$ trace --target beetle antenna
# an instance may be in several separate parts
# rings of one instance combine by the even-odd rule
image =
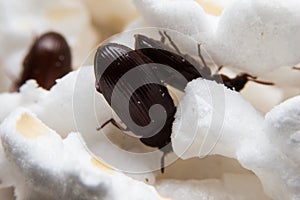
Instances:
[[[265,85],[274,85],[274,83],[260,80],[259,79],[258,81],[256,76],[248,75],[250,74],[245,74],[245,75],[248,79],[250,81]]]
[[[165,30],[164,32],[163,32],[165,36],[166,36],[169,41],[171,45],[176,51],[178,54],[182,55],[182,54],[179,49],[168,34],[167,33]]]
[[[267,85],[274,85],[274,83],[273,82],[261,81],[262,80],[249,79],[249,81],[255,82],[260,84]]]
[[[163,34],[162,31],[159,31],[160,37],[161,35],[161,40],[159,40],[163,43],[165,43],[166,38]]]
[[[202,44],[198,43],[198,55],[200,58],[205,68],[206,66],[207,68],[207,65],[201,53],[201,45]]]

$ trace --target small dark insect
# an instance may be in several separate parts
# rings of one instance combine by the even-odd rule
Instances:
[[[132,131],[136,135],[141,136],[140,141],[145,144],[152,147],[157,147],[162,150],[165,154],[172,150],[170,145],[166,148],[162,148],[171,142],[170,135],[176,109],[172,99],[167,89],[153,72],[150,67],[138,68],[140,65],[153,63],[153,61],[137,51],[116,43],[110,43],[102,46],[96,52],[94,67],[96,79],[96,88],[98,92],[102,93],[106,100],[124,123],[126,124],[128,130]],[[163,105],[165,109],[161,112],[154,112],[151,118],[148,113],[150,108],[156,104]],[[123,75],[133,69],[136,69],[132,76],[125,80],[121,79]],[[121,91],[115,94],[114,98],[119,101],[115,103],[112,102],[112,94],[117,90]],[[116,125],[117,127],[121,127],[112,119],[108,121]],[[164,155],[161,162],[163,166],[164,160]],[[133,91],[130,91],[130,88],[137,88]],[[129,101],[128,108],[125,104]],[[107,124],[108,122],[101,126],[101,128]],[[164,168],[162,167],[162,173]]]
[[[16,84],[16,88],[18,88],[25,83],[28,79],[35,79],[40,86],[46,89],[50,89],[55,83],[55,80],[62,77],[71,71],[71,53],[70,48],[67,43],[63,36],[55,32],[47,32],[35,40],[23,62],[23,71],[20,78]]]
[[[174,85],[179,89],[183,90],[187,83],[180,82],[178,77],[171,72],[158,70],[162,64],[177,71],[188,81],[200,77],[218,82],[223,83],[229,88],[238,91],[242,89],[248,80],[254,80],[256,78],[246,74],[241,74],[232,79],[224,75],[212,74],[210,69],[206,64],[201,54],[200,45],[198,45],[198,53],[203,65],[199,64],[195,59],[188,55],[183,55],[166,32],[159,32],[162,37],[161,42],[142,35],[135,35],[135,50],[120,44],[114,43],[109,43],[99,47],[95,55],[94,66],[96,81],[95,85],[98,92],[102,93],[105,99],[128,128],[124,130],[113,118],[102,125],[100,129],[110,122],[122,130],[131,131],[136,135],[141,136],[140,141],[149,146],[159,148],[164,154],[161,160],[161,171],[164,172],[164,157],[168,152],[172,151],[171,142],[171,138],[172,126],[176,109],[173,101],[164,83]],[[153,117],[149,117],[149,109],[156,104],[164,106],[164,111],[155,112]],[[136,68],[133,76],[126,79],[122,79],[123,75]],[[168,39],[173,49],[164,43]],[[139,68],[141,66],[147,64],[147,67]],[[142,128],[152,125],[152,128]],[[118,102],[111,102],[116,98]],[[125,102],[129,102],[127,107]],[[162,127],[160,122],[164,122]],[[139,83],[148,83],[144,84],[139,85]],[[116,88],[119,92],[115,93]],[[125,111],[129,108],[129,112]],[[170,144],[165,148],[167,144]]]

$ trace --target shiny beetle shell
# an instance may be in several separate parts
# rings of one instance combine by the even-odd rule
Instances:
[[[169,94],[167,88],[163,85],[159,79],[154,73],[151,66],[155,65],[152,60],[136,51],[122,45],[114,43],[110,43],[100,47],[97,51],[95,58],[95,66],[96,88],[98,92],[102,93],[108,103],[128,128],[131,131],[136,135],[141,136],[141,141],[148,146],[161,148],[170,143],[171,128],[174,120],[174,115],[176,111],[173,100]],[[163,106],[163,113],[155,113],[155,116],[151,119],[149,115],[149,111],[152,106],[157,104]],[[131,80],[122,80],[122,76],[130,72],[131,69],[135,69]],[[129,88],[135,88],[134,84],[139,82],[142,83],[147,83],[137,87],[135,91],[130,91]],[[113,97],[118,100],[114,104],[113,102],[112,95],[115,90],[121,91]],[[150,124],[152,124],[151,128],[140,128],[136,126],[144,127]],[[164,120],[159,116],[167,116]],[[164,125],[162,127],[160,121],[164,121]],[[125,107],[127,100],[129,107]],[[146,66],[142,68],[138,67],[144,65]],[[129,113],[125,111],[129,108]]]
[[[31,79],[35,79],[40,86],[46,89],[49,89],[55,84],[55,80],[62,77],[71,71],[71,50],[63,36],[58,33],[54,32],[47,32],[36,39],[30,49],[23,62],[23,71],[19,80],[16,84],[17,89],[28,80]]]

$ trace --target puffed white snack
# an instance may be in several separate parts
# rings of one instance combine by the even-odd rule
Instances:
[[[300,96],[297,96],[287,100],[279,105],[275,107],[268,113],[267,113],[264,125],[265,132],[268,134],[270,139],[272,143],[277,146],[277,148],[282,150],[287,157],[293,161],[296,165],[300,165],[300,125],[299,116],[300,112],[299,108],[300,100]]]
[[[300,166],[294,163],[298,160],[287,156],[285,150],[281,148],[272,142],[272,135],[263,131],[264,117],[258,112],[236,92],[230,90],[215,82],[198,79],[189,83],[186,89],[186,93],[179,105],[175,121],[173,125],[172,141],[174,152],[179,156],[183,158],[200,157],[217,154],[237,159],[245,168],[253,171],[258,177],[262,183],[265,191],[269,196],[276,200],[285,199],[296,199],[300,197]],[[289,149],[291,155],[295,150]]]
[[[263,75],[280,67],[287,66],[293,66],[300,62],[300,55],[298,49],[300,45],[300,40],[298,36],[300,33],[300,16],[299,12],[300,6],[300,2],[296,0],[281,1],[279,0],[237,0],[226,7],[220,17],[213,17],[205,13],[201,6],[193,0],[177,0],[173,1],[169,0],[158,1],[152,0],[135,0],[134,3],[145,21],[151,26],[169,28],[193,36],[199,43],[203,43],[204,47],[211,55],[213,59],[217,64],[236,68],[254,75]]]
[[[4,93],[0,95],[0,102],[6,105],[0,112],[0,123],[4,120],[14,108],[21,106],[31,110],[44,122],[50,127],[55,127],[55,130],[64,138],[71,132],[78,131],[82,131],[85,140],[88,144],[90,150],[96,154],[99,152],[109,152],[105,154],[111,157],[119,157],[120,162],[123,158],[121,152],[110,152],[108,147],[110,146],[105,138],[112,134],[115,135],[122,135],[120,130],[116,129],[112,126],[105,127],[104,131],[96,131],[98,127],[112,117],[112,111],[102,95],[96,92],[94,86],[94,75],[92,66],[86,66],[65,76],[61,79],[48,91],[38,87],[37,83],[33,80],[27,81],[20,89],[20,93]],[[143,181],[147,180],[148,183],[153,183],[155,179],[153,173],[142,173],[134,175],[128,172],[127,175]],[[125,148],[129,149],[134,147],[137,148],[144,148],[144,145],[136,146],[126,142],[123,137],[120,144]],[[124,162],[121,166],[128,167],[137,167],[142,165],[141,161]],[[121,138],[117,138],[119,142]]]
[[[192,35],[203,32],[211,32],[214,28],[216,23],[215,18],[206,14],[203,9],[198,3],[193,0],[176,0],[172,1],[168,0],[163,0],[159,1],[153,0],[134,0],[133,2],[144,19],[150,26],[167,28],[175,30],[185,34]]]
[[[218,63],[224,65],[228,65],[256,75],[260,75],[283,66],[292,66],[296,64],[300,61],[300,55],[298,50],[300,45],[300,39],[298,36],[300,33],[300,2],[296,0],[289,0],[285,1],[275,0],[237,0],[228,7],[224,9],[223,13],[220,18],[214,37],[215,39],[213,47],[207,46],[214,56],[214,60]]]
[[[172,141],[175,153],[185,159],[196,156],[201,157],[208,155],[218,154],[235,159],[237,150],[244,139],[248,139],[248,137],[255,138],[260,134],[264,118],[263,118],[262,114],[255,110],[250,103],[243,99],[240,94],[224,87],[224,85],[211,81],[199,78],[188,83],[186,88],[184,97],[180,102],[175,115],[175,120],[173,126]],[[240,123],[234,123],[238,119]],[[243,134],[240,134],[240,130],[243,130]],[[231,142],[234,137],[235,142]],[[236,126],[232,126],[233,122]]]
[[[0,134],[7,159],[14,166],[12,175],[22,173],[21,181],[17,180],[13,183],[14,186],[19,185],[16,188],[16,195],[18,200],[35,199],[133,199],[162,199],[153,187],[132,179],[119,172],[117,172],[91,155],[86,148],[79,133],[70,133],[64,140],[53,130],[48,127],[35,116],[31,111],[22,108],[18,108],[7,117],[0,127]],[[20,185],[22,181],[23,185]]]

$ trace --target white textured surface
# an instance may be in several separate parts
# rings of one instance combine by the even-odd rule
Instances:
[[[161,27],[176,30],[182,33],[190,35],[196,34],[200,32],[210,32],[214,28],[215,24],[215,18],[210,16],[206,15],[202,7],[198,3],[193,0],[176,0],[172,1],[168,0],[162,0],[158,1],[154,0],[135,0],[133,1],[141,15],[150,26]]]
[[[296,0],[289,0],[285,1],[275,0],[239,0],[235,1],[225,8],[220,17],[213,17],[205,13],[201,7],[195,1],[191,0],[186,1],[182,0],[177,0],[173,1],[169,0],[158,1],[152,0],[136,0],[134,2],[145,21],[151,26],[163,27],[173,29],[186,34],[191,35],[199,42],[203,43],[217,64],[237,68],[255,75],[262,75],[283,66],[292,66],[298,63],[300,55],[298,49],[300,45],[300,40],[298,36],[300,33],[300,2]]]
[[[279,131],[285,131],[281,128],[290,128],[297,127],[297,109],[291,109],[298,104],[287,103],[286,107],[280,106],[267,115],[267,129],[263,130],[264,118],[248,103],[237,93],[227,89],[213,82],[198,79],[188,84],[185,95],[179,105],[176,115],[176,119],[174,123],[172,137],[174,152],[183,158],[200,157],[206,154],[212,155],[215,154],[231,157],[236,159],[246,168],[253,171],[259,178],[262,183],[266,193],[274,199],[295,199],[300,198],[300,175],[298,144],[299,137],[296,131],[283,134],[275,134]],[[275,131],[269,128],[270,121],[273,123]],[[274,117],[279,119],[274,121]],[[219,125],[223,125],[221,129]]]
[[[210,154],[218,154],[230,157],[235,157],[237,151],[244,140],[252,139],[261,133],[261,128],[263,121],[263,116],[252,107],[247,101],[242,98],[240,94],[231,90],[227,89],[222,85],[211,81],[203,80],[199,78],[189,83],[185,90],[185,95],[179,105],[176,115],[176,119],[173,125],[172,139],[174,150],[177,155],[184,153],[181,157],[186,158],[197,156],[201,157]]]
[[[280,149],[284,152],[288,158],[294,161],[296,165],[300,165],[300,120],[299,122],[300,116],[300,110],[299,106],[300,102],[300,95],[290,99],[282,103],[274,108],[266,115],[266,119],[264,124],[264,128],[268,135],[271,141]]]
[[[93,158],[86,150],[81,137],[78,133],[71,133],[64,140],[54,131],[48,128],[44,134],[34,138],[25,137],[16,127],[21,117],[25,114],[30,116],[33,120],[41,122],[29,110],[17,109],[3,122],[0,128],[0,134],[5,151],[5,155],[11,164],[15,167],[10,175],[12,176],[21,173],[21,178],[27,183],[22,185],[16,178],[12,185],[16,187],[17,199],[100,199],[161,199],[153,187],[145,185],[141,182],[136,181],[120,173],[104,167],[99,167],[93,162]],[[22,186],[26,187],[26,191],[22,190]],[[129,190],[132,192],[124,192]]]
[[[285,1],[275,0],[239,0],[224,10],[217,27],[215,35],[215,44],[212,48],[208,47],[213,53],[214,57],[218,63],[231,66],[257,75],[270,71],[282,66],[293,65],[298,64],[300,55],[298,49],[300,45],[300,39],[298,36],[300,33],[300,2],[296,0],[289,0]]]

